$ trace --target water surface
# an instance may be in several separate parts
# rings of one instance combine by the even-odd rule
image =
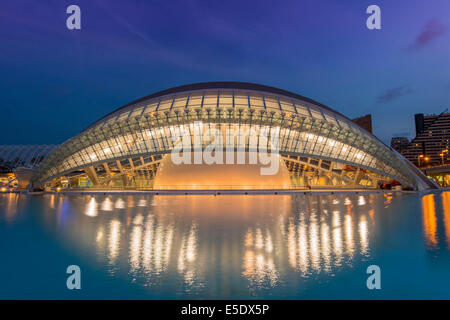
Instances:
[[[246,298],[291,299],[407,299],[450,298],[450,191],[426,194],[376,193],[369,194],[257,195],[78,195],[49,194],[39,195],[0,194],[0,299],[88,299],[92,298],[149,299],[235,299]],[[66,267],[74,264],[80,266],[82,275],[82,290],[66,289]],[[368,266],[373,264],[381,268],[381,290],[368,290],[366,284]]]

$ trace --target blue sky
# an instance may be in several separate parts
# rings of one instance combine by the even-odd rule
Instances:
[[[450,6],[449,0],[417,1],[363,1],[359,0],[257,1],[177,1],[173,0],[157,1],[79,1],[35,1],[7,0],[0,3],[0,66],[2,73],[0,80],[0,106],[3,120],[0,144],[58,144],[78,133],[103,115],[126,103],[159,90],[188,83],[208,81],[246,81],[269,85],[295,92],[330,106],[351,118],[369,113],[373,115],[374,133],[388,144],[392,135],[414,135],[413,113],[439,113],[450,106]],[[365,9],[373,3],[381,7],[381,30],[367,30]],[[81,30],[67,30],[66,25],[66,9],[71,3],[81,7]]]

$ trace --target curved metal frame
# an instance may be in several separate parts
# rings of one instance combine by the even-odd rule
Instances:
[[[370,170],[397,180],[410,187],[418,188],[417,177],[404,162],[388,147],[371,134],[337,112],[317,102],[289,92],[269,87],[243,83],[207,83],[185,86],[171,89],[145,97],[120,108],[102,118],[74,137],[68,140],[54,150],[39,167],[32,180],[33,186],[38,186],[66,173],[89,166],[132,156],[162,154],[169,153],[173,147],[172,135],[180,126],[188,130],[195,121],[221,129],[231,126],[242,128],[252,128],[258,132],[263,127],[280,130],[280,154],[307,156],[339,162]],[[247,142],[246,149],[250,148]]]

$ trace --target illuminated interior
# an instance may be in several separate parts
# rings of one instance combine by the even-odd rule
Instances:
[[[260,175],[260,169],[264,166],[260,163],[254,164],[248,164],[248,153],[246,153],[246,164],[225,164],[227,163],[210,165],[206,164],[185,164],[177,165],[173,163],[169,155],[165,155],[161,162],[153,185],[154,189],[162,190],[179,189],[213,189],[217,190],[224,189],[289,189],[291,186],[290,174],[281,157],[277,157],[279,169],[274,175]]]
[[[378,188],[383,184],[398,184],[405,188],[420,190],[436,187],[426,177],[413,170],[404,158],[366,131],[344,116],[326,106],[299,95],[275,88],[252,84],[223,82],[196,84],[169,89],[135,101],[116,110],[94,123],[85,130],[53,150],[39,167],[32,180],[33,187],[76,189],[83,188],[109,189],[113,188],[150,189],[173,185],[176,190],[183,184],[188,189],[197,189],[201,185],[224,189],[228,186],[253,186],[260,189],[265,185],[281,185],[280,189],[325,187],[342,188]],[[248,166],[204,165],[183,165],[183,169],[171,165],[166,160],[181,136],[188,134],[192,142],[191,147],[194,151],[195,129],[203,135],[210,129],[222,134],[224,145],[234,150],[257,151],[268,146],[261,133],[268,133],[270,137],[276,136],[283,168],[272,182],[266,183],[269,178],[243,172],[253,168]],[[257,139],[239,138],[241,132],[254,132]],[[227,130],[238,132],[238,136],[227,137]],[[202,141],[202,151],[212,141]],[[165,172],[159,177],[159,167],[171,172]],[[286,174],[290,181],[286,182]]]

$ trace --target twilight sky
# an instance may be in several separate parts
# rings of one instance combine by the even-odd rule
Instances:
[[[188,83],[208,81],[245,81],[274,86],[300,94],[325,104],[351,118],[369,113],[373,115],[374,133],[387,144],[393,135],[414,136],[413,113],[439,113],[450,106],[450,0],[417,1],[313,0],[246,0],[199,1],[189,0],[140,1],[136,0],[64,0],[44,1],[3,0],[0,5],[0,105],[2,124],[0,144],[58,144],[76,134],[107,113],[131,101],[159,90]],[[81,6],[81,30],[67,30],[66,25],[66,9],[71,3]],[[381,7],[381,30],[367,30],[365,9],[373,3]]]

